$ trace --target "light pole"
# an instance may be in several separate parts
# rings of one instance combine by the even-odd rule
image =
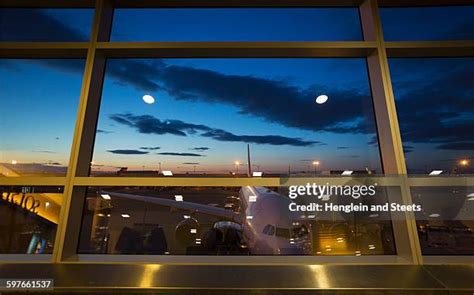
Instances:
[[[236,175],[238,175],[239,171],[240,162],[239,161],[235,161],[235,163],[234,163],[236,167]]]
[[[318,161],[313,161],[312,163],[314,167],[314,174],[316,177],[317,173],[317,169],[320,164],[320,162]]]

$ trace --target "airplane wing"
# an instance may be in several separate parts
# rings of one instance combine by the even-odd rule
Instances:
[[[242,223],[242,219],[240,215],[230,210],[225,209],[197,203],[182,201],[178,201],[167,199],[145,196],[131,194],[102,191],[101,190],[100,194],[108,194],[113,197],[136,200],[138,200],[163,206],[184,210],[188,210],[194,212],[218,217],[235,222]]]

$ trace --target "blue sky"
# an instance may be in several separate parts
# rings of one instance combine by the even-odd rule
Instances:
[[[103,170],[110,166],[155,169],[160,161],[165,168],[187,171],[198,162],[196,170],[221,172],[235,169],[233,161],[246,162],[246,142],[251,144],[254,164],[270,172],[286,171],[290,164],[293,170],[307,170],[311,160],[321,160],[321,170],[338,169],[363,169],[367,166],[380,172],[378,148],[373,136],[374,124],[365,59],[280,59],[188,59],[112,60],[108,62],[103,93],[94,160]],[[472,81],[474,62],[472,58],[437,59],[390,59],[390,66],[409,171],[424,172],[431,169],[451,169],[460,158],[473,159],[474,93]],[[112,41],[302,41],[361,40],[357,9],[234,9],[166,9],[160,10],[120,9],[115,12]],[[82,79],[83,60],[2,60],[0,70],[0,109],[13,111],[3,112],[0,121],[0,162],[12,161],[67,164]],[[382,9],[381,15],[387,40],[448,39],[473,39],[474,7],[443,8]],[[67,10],[0,9],[0,40],[87,41],[92,19],[92,10]],[[329,102],[321,106],[314,104],[314,98],[321,94],[329,94]],[[145,94],[151,94],[157,99],[155,104],[147,105],[140,98]]]

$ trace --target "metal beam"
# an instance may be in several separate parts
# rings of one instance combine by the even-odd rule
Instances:
[[[364,57],[370,54],[376,47],[375,42],[361,42],[356,41],[354,42],[113,42],[109,43],[101,42],[96,46],[104,56],[116,58],[169,57]]]
[[[417,42],[385,42],[388,57],[439,57],[462,56],[474,56],[474,41],[421,41]]]
[[[89,46],[89,42],[0,42],[0,58],[72,58],[85,58],[87,55],[87,50]]]

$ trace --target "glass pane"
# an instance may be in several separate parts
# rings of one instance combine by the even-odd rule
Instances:
[[[158,9],[115,9],[111,41],[306,41],[361,40],[361,27],[357,8],[252,8],[162,8]]]
[[[423,255],[474,255],[474,187],[415,187],[411,189],[413,201],[422,205],[424,211],[416,213],[418,232]]]
[[[28,9],[24,8],[16,9],[10,8],[0,9],[0,41],[89,41],[92,23],[93,13],[93,9]]]
[[[53,249],[54,242],[60,211],[63,193],[63,187],[0,187],[0,192],[1,196],[0,203],[0,254],[51,254]]]
[[[330,212],[318,214],[311,212],[291,211],[289,206],[292,202],[288,196],[288,188],[262,187],[146,187],[90,187],[85,195],[79,196],[85,198],[79,248],[79,253],[84,254],[221,255],[389,255],[396,254],[390,217],[390,213],[371,214],[367,212]],[[355,201],[356,204],[383,204],[388,200],[384,188],[378,188],[376,198],[365,198]],[[331,201],[338,204],[351,205],[346,196],[330,195]],[[298,199],[298,204],[302,205],[311,203],[308,199]],[[315,200],[321,204],[329,200]]]
[[[263,172],[263,176],[289,176],[341,175],[342,171],[349,170],[356,174],[370,174],[381,173],[372,102],[369,86],[365,59],[244,59],[213,59],[108,60],[92,164],[92,175],[157,176],[165,170],[181,176],[252,176],[254,172]]]
[[[435,40],[474,40],[474,6],[454,6],[450,7],[421,7],[399,8],[381,8],[381,13],[384,35],[386,41]]]
[[[474,86],[472,79],[474,72],[474,58],[434,58],[424,59],[393,59],[389,61],[396,100],[396,104],[405,152],[406,163],[410,174],[437,174],[436,170],[441,171],[442,175],[474,174],[474,166],[472,162],[474,155]]]
[[[0,118],[0,176],[64,176],[66,173],[77,111],[77,105],[81,87],[84,60],[58,59],[33,59],[23,60],[2,59],[0,63],[0,84],[2,88],[0,95],[0,108],[2,112]]]

